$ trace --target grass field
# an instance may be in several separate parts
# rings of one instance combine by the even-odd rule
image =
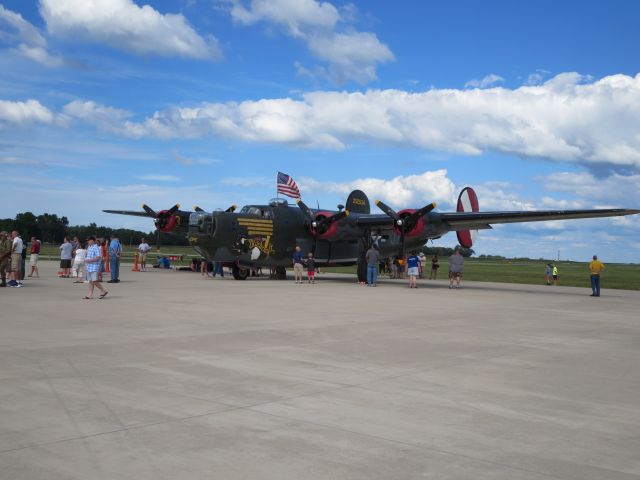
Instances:
[[[545,284],[544,278],[546,261],[532,260],[504,261],[496,260],[466,259],[464,273],[464,280],[528,284]],[[640,290],[640,265],[632,264],[609,264],[605,262],[606,268],[602,276],[602,287],[607,288],[633,290]],[[566,286],[589,287],[589,274],[587,263],[575,262],[558,262],[559,284]],[[184,255],[183,262],[172,262],[172,265],[187,265],[196,254],[191,247],[183,246],[166,246],[161,249],[162,255]],[[49,256],[55,259],[59,258],[59,251],[57,246],[50,246],[44,245],[41,252],[45,257]],[[322,269],[329,272],[355,274],[356,268],[355,267],[334,267]],[[448,270],[448,263],[446,258],[440,260],[439,278],[446,278]],[[132,261],[136,247],[124,247],[125,261]],[[154,248],[150,253],[150,263],[154,262],[156,253]]]
[[[528,260],[509,261],[466,259],[464,270],[464,280],[528,284],[545,284],[545,269],[546,261]],[[640,265],[618,264],[605,264],[606,268],[601,278],[602,288],[608,288],[632,290],[640,290]],[[588,263],[576,262],[557,262],[558,270],[559,284],[565,286],[590,287]],[[441,259],[438,279],[447,278],[448,270],[448,259]],[[355,274],[355,267],[333,267],[325,270],[336,272]]]

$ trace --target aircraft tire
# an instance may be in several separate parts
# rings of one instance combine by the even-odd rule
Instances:
[[[235,280],[246,280],[249,275],[250,271],[247,269],[243,269],[239,268],[236,264],[232,268],[232,274]]]
[[[286,280],[286,268],[284,267],[277,267],[275,272],[276,276],[275,278],[279,280]]]

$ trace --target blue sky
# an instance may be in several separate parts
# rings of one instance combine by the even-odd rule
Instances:
[[[5,180],[0,191],[0,218],[22,211],[65,213],[73,224],[96,223],[151,230],[151,220],[103,215],[103,208],[137,209],[143,201],[159,210],[180,202],[183,207],[226,208],[229,204],[262,203],[274,195],[278,169],[295,177],[306,203],[330,208],[344,201],[349,190],[356,187],[399,208],[421,206],[435,200],[441,210],[452,209],[458,192],[466,185],[475,186],[483,210],[616,207],[640,208],[640,61],[636,51],[640,41],[640,6],[633,2],[468,1],[360,2],[317,2],[313,0],[187,0],[183,1],[81,0],[0,1],[0,169]],[[606,261],[640,262],[640,219],[636,217],[501,226],[481,234],[475,246],[477,253],[569,258],[584,261],[596,252]],[[451,247],[456,241],[451,233],[435,243]]]

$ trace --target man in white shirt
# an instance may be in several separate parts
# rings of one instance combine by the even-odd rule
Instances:
[[[139,254],[140,268],[141,272],[146,270],[146,265],[147,255],[151,247],[146,243],[146,239],[142,238],[141,242],[138,248]]]
[[[21,287],[23,286],[19,279],[21,278],[20,271],[21,273],[22,252],[24,245],[22,240],[17,231],[12,231],[11,234],[12,242],[10,280],[7,284],[12,287]]]

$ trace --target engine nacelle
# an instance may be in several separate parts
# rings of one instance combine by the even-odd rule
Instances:
[[[167,210],[159,211],[159,217],[155,223],[158,230],[164,233],[171,233],[179,225],[180,221],[180,217],[177,215],[170,215],[169,217],[165,217],[162,215],[166,214]]]
[[[410,229],[412,230],[405,231],[405,237],[410,238],[422,235],[425,229],[425,223],[424,216],[420,216],[415,222],[415,225]],[[417,211],[416,209],[406,209],[398,212],[399,219],[404,219]],[[400,236],[400,230],[396,225],[396,233]]]
[[[333,238],[338,232],[338,222],[335,221],[330,224],[326,230],[318,234],[318,239],[324,240]],[[320,211],[315,214],[315,221],[319,222],[336,214],[334,212],[324,211]],[[317,230],[311,225],[309,227],[310,232],[315,235]]]

